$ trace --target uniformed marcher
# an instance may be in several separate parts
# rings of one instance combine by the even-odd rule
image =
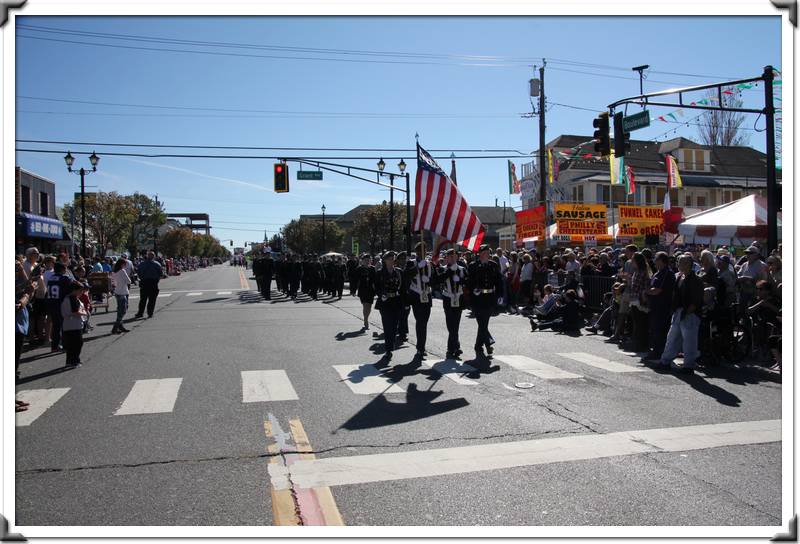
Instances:
[[[439,270],[436,280],[437,284],[441,290],[443,301],[443,306],[448,334],[446,359],[457,359],[462,353],[459,337],[459,330],[462,313],[465,305],[464,291],[467,286],[467,276],[466,269],[458,263],[458,257],[456,251],[452,248],[446,251],[445,264]]]
[[[391,358],[392,351],[396,349],[398,344],[397,337],[397,329],[403,309],[402,294],[405,286],[403,276],[400,270],[395,267],[395,252],[387,251],[382,258],[383,266],[380,272],[376,274],[376,291],[377,297],[376,308],[380,311],[384,334],[385,358]]]
[[[351,255],[348,259],[346,264],[347,274],[347,279],[349,286],[351,296],[356,293],[356,286],[357,280],[356,275],[356,271],[360,265],[358,260],[355,255]]]
[[[322,266],[317,255],[312,255],[308,264],[308,277],[309,289],[308,293],[314,301],[318,299],[318,291],[324,278]],[[306,282],[305,273],[304,275],[304,283]]]
[[[271,251],[267,251],[265,254],[261,265],[262,269],[262,294],[266,300],[271,300],[271,284],[274,271],[274,262]]]
[[[480,246],[478,260],[472,262],[468,271],[468,284],[471,295],[473,312],[477,322],[478,330],[475,345],[476,355],[480,357],[484,356],[483,348],[486,347],[487,353],[491,355],[493,351],[492,345],[495,342],[488,329],[489,321],[496,306],[502,302],[502,280],[499,264],[490,259],[491,248],[485,244]]]
[[[260,256],[255,255],[254,257],[252,269],[257,285],[257,290],[263,294],[262,283],[262,277],[263,273],[262,266],[262,261]]]
[[[375,289],[376,273],[375,269],[371,264],[371,258],[369,254],[364,254],[361,260],[361,264],[351,273],[350,280],[353,290],[353,296],[358,296],[362,304],[364,324],[362,330],[369,330],[369,323],[368,319],[371,311],[375,295]]]
[[[425,247],[424,243],[420,242],[415,247],[415,257],[408,262],[405,271],[407,288],[406,295],[414,314],[417,349],[417,356],[422,357],[426,355],[426,350],[427,327],[432,305],[432,299],[430,285],[436,276],[436,270],[426,258]]]
[[[287,265],[287,279],[289,286],[289,295],[293,301],[296,299],[302,276],[302,264],[299,260],[299,256],[292,254]]]
[[[409,330],[408,325],[408,320],[411,309],[410,301],[407,293],[403,293],[402,296],[403,308],[398,326],[398,343],[405,343],[408,339],[408,334]],[[401,251],[397,255],[395,264],[395,268],[405,272],[407,265],[407,259],[408,255],[405,251]]]

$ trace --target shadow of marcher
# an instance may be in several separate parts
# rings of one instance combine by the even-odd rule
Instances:
[[[474,359],[468,360],[463,363],[470,367],[472,367],[474,370],[467,373],[466,376],[472,379],[477,379],[484,374],[490,374],[500,370],[499,365],[491,365],[491,359],[485,356],[479,356]]]
[[[56,375],[73,369],[67,366],[63,366],[45,372],[21,378],[16,380],[16,384],[20,385],[55,375]]]
[[[361,329],[357,331],[345,332],[340,332],[336,334],[335,339],[338,341],[343,341],[348,339],[366,335],[365,334],[365,329]]]
[[[741,403],[741,399],[733,393],[727,391],[720,387],[709,382],[699,375],[695,373],[689,374],[684,374],[680,372],[675,372],[674,375],[679,379],[683,381],[697,391],[714,398],[721,404],[733,407],[740,407]]]
[[[196,304],[201,303],[208,303],[217,302],[221,301],[228,300],[229,297],[217,297],[215,298],[208,299],[202,300],[196,300],[192,302]]]
[[[463,398],[452,399],[440,402],[432,402],[444,392],[442,391],[420,391],[415,383],[411,383],[408,387],[405,402],[399,403],[389,401],[384,394],[379,395],[339,427],[340,429],[355,430],[366,429],[406,423],[437,415],[468,406],[469,402]]]

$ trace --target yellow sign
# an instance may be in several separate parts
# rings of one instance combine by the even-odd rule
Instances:
[[[577,204],[555,203],[555,217],[558,227],[558,234],[563,235],[607,235],[607,209],[605,205],[601,204]]]
[[[659,206],[642,206],[618,205],[619,222],[618,237],[644,237],[650,235],[660,235],[664,233],[663,216],[663,208]]]

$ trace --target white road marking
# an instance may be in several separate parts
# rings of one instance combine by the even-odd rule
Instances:
[[[230,291],[220,291],[215,294],[219,295],[230,295],[233,293]]]
[[[71,388],[55,388],[53,389],[24,390],[16,393],[16,400],[20,400],[31,404],[26,411],[15,413],[16,426],[28,426],[39,417],[69,391]]]
[[[126,398],[114,415],[124,415],[172,412],[183,378],[169,378],[167,379],[157,379],[137,380]]]
[[[159,298],[164,297],[169,297],[173,294],[171,293],[169,293],[161,294],[160,292],[159,297]]]
[[[374,365],[366,364],[361,365],[334,365],[334,368],[342,379],[355,394],[367,395],[385,393],[404,393],[405,391],[400,387],[393,383],[387,378],[381,375],[380,371]]]
[[[494,358],[505,363],[517,370],[524,372],[545,380],[562,379],[573,379],[582,378],[583,376],[562,370],[556,367],[525,356],[515,355],[498,355]]]
[[[274,489],[286,489],[290,488],[289,475],[295,488],[306,488],[358,484],[472,472],[647,453],[674,452],[728,446],[777,442],[781,442],[781,420],[769,420],[693,426],[564,437],[458,447],[296,461],[288,467],[275,464],[269,465],[268,469]]]
[[[190,292],[186,294],[187,298],[189,296],[198,296],[203,294],[203,292]]]
[[[140,298],[140,295],[129,295],[129,299],[136,299]]]
[[[645,368],[636,367],[617,362],[611,361],[607,359],[586,353],[578,352],[572,353],[558,353],[558,355],[586,364],[593,367],[617,373],[632,372],[643,372]]]
[[[476,371],[473,367],[464,363],[459,363],[459,361],[450,359],[433,362],[425,360],[424,364],[433,369],[447,378],[461,385],[478,385],[477,381],[462,376],[459,374],[465,374]]]
[[[283,370],[262,370],[258,371],[241,371],[243,402],[248,403],[254,402],[275,401],[298,400],[298,396],[289,379],[287,373]]]

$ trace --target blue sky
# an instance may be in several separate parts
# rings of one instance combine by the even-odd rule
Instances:
[[[591,134],[593,117],[609,103],[638,93],[638,77],[631,67],[650,64],[644,92],[759,75],[768,63],[780,69],[780,17],[493,17],[326,17],[167,17],[17,17],[17,138],[84,142],[281,147],[386,148],[412,149],[418,132],[421,145],[445,157],[460,149],[503,149],[529,153],[538,148],[538,119],[519,116],[531,110],[527,83],[543,56],[548,59],[545,77],[547,100],[547,140],[562,134]],[[328,213],[344,213],[356,205],[388,199],[388,192],[376,186],[326,172],[322,182],[296,181],[297,165],[291,165],[291,193],[272,193],[272,160],[113,157],[103,151],[148,152],[155,150],[82,146],[17,144],[29,148],[96,150],[101,157],[98,172],[86,179],[97,190],[158,195],[169,212],[208,212],[218,239],[233,239],[237,245],[272,234],[301,213],[318,213],[324,203]],[[457,164],[459,185],[471,205],[493,205],[496,198],[518,207],[520,199],[508,196],[506,159],[460,159]],[[79,189],[79,177],[67,174],[62,155],[18,152],[16,164],[56,182],[59,206]],[[386,157],[388,171],[403,157],[414,175],[414,152],[259,151],[163,150],[181,153]],[[695,137],[697,127],[653,121],[651,127],[633,133],[635,139]],[[744,93],[745,104],[761,108],[764,92],[756,89]],[[764,151],[764,134],[748,130],[751,146]],[[373,168],[376,158],[332,161]],[[335,49],[339,52],[301,51],[287,48]],[[80,155],[78,165],[89,165],[85,155]],[[672,111],[652,108],[654,116]],[[224,42],[213,47],[196,42]],[[195,50],[193,54],[162,49]],[[753,128],[754,115],[744,125]],[[684,121],[699,114],[689,111]]]

